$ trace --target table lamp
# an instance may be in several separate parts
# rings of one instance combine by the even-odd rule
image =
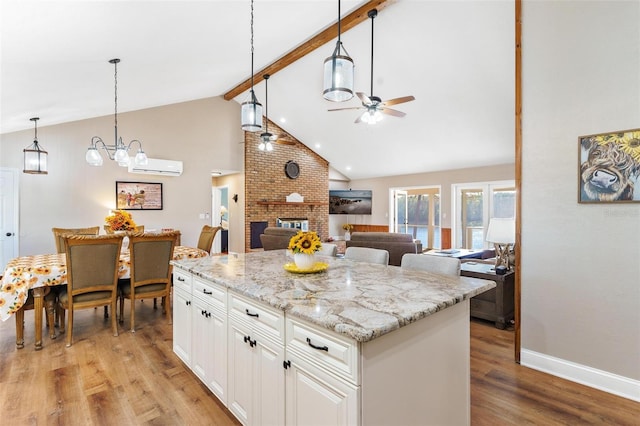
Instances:
[[[511,267],[509,259],[509,255],[512,246],[515,242],[515,218],[492,218],[490,221],[486,237],[486,241],[493,243],[495,248],[496,256],[496,267],[502,265],[509,269]]]

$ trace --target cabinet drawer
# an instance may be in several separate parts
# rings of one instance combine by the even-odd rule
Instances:
[[[226,301],[226,288],[220,286],[214,283],[208,282],[196,277],[194,277],[192,281],[192,295],[223,310],[225,309]]]
[[[264,304],[252,301],[241,296],[229,292],[229,307],[228,311],[230,315],[242,321],[249,323],[253,329],[278,343],[284,344],[284,313]]]
[[[359,354],[358,345],[356,341],[325,331],[315,326],[303,322],[297,319],[286,318],[286,345],[287,351],[292,351],[305,357],[312,363],[320,366],[326,370],[356,385],[360,385],[358,364]]]
[[[191,293],[192,278],[191,274],[183,270],[174,267],[173,272],[173,284],[175,288],[178,288],[189,293]]]

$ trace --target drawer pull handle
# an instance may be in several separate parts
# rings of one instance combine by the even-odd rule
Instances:
[[[250,313],[250,312],[247,308],[246,310],[246,314],[249,316],[257,318],[259,317],[259,314],[258,313],[252,314],[254,313]]]
[[[311,339],[309,338],[306,339],[306,340],[309,346],[315,349],[320,350],[327,351],[328,353],[328,347],[326,346],[317,346],[311,343]]]
[[[291,363],[290,360],[285,360],[287,361],[283,361],[283,365],[284,369],[287,369],[291,367]]]
[[[256,345],[257,341],[255,340],[251,340],[250,336],[244,336],[244,342],[246,343],[248,342],[250,346],[251,347],[257,346]]]
[[[189,301],[187,301],[185,302],[188,307],[191,303],[190,301]]]
[[[213,293],[212,291],[208,291],[205,289],[203,289],[203,293],[206,295],[212,295]]]
[[[183,277],[179,276],[178,275],[177,280],[180,281],[184,282],[185,280]]]

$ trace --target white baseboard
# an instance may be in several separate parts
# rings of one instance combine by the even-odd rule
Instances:
[[[521,353],[521,365],[544,372],[591,387],[629,399],[640,402],[640,381],[593,368],[522,348]]]

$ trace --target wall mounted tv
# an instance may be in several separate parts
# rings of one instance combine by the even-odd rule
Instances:
[[[372,190],[329,190],[329,214],[353,214],[372,215]]]

